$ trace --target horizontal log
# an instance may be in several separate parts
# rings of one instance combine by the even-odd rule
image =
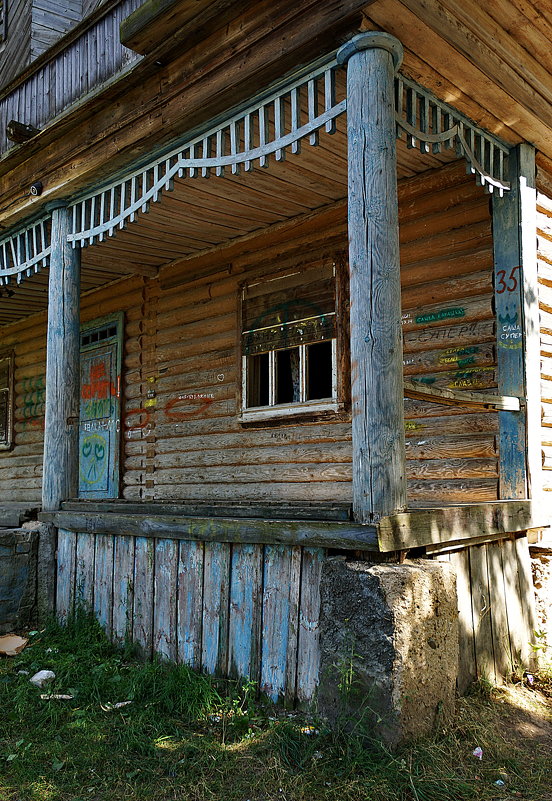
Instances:
[[[428,387],[405,380],[404,385],[405,397],[422,400],[434,399],[438,404],[453,405],[491,411],[519,411],[521,407],[519,398],[478,393],[473,392],[433,387]]]
[[[378,541],[380,550],[384,552],[409,549],[453,541],[458,542],[466,541],[482,535],[510,534],[534,528],[548,527],[548,517],[528,499],[442,508],[403,513],[387,517],[379,521],[378,530]]]
[[[105,513],[146,515],[180,517],[196,517],[257,518],[287,520],[333,520],[348,521],[351,517],[351,506],[346,503],[337,504],[332,502],[271,502],[270,504],[233,502],[228,500],[222,501],[198,501],[191,503],[169,503],[149,502],[134,503],[123,500],[101,501],[87,501],[77,500],[62,503],[62,510],[81,513]]]
[[[267,544],[300,545],[306,547],[342,548],[352,550],[377,550],[377,527],[337,521],[326,522],[312,521],[276,520],[186,517],[162,515],[138,515],[61,511],[53,513],[40,513],[40,519],[68,531],[195,541]]]

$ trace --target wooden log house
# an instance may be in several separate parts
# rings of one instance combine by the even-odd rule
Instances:
[[[116,641],[130,637],[144,649],[212,672],[253,677],[271,697],[312,701],[317,689],[321,571],[331,554],[394,563],[413,557],[449,561],[457,572],[460,637],[459,687],[481,674],[496,679],[529,662],[533,615],[527,535],[549,524],[545,493],[551,490],[552,316],[552,14],[546,0],[498,0],[485,8],[473,0],[301,0],[194,0],[76,2],[64,23],[24,39],[17,20],[47,18],[48,0],[21,0],[22,13],[4,1],[0,108],[0,525],[25,508],[41,508],[41,549],[52,570],[42,601],[64,619],[77,604],[89,605]]]

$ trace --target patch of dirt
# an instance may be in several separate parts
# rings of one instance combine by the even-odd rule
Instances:
[[[504,705],[504,711],[499,713],[507,730],[505,734],[507,738],[515,740],[517,746],[523,750],[534,753],[535,749],[539,749],[542,754],[552,757],[552,697],[544,693],[539,689],[534,689],[521,685],[513,685],[496,690],[496,700]]]

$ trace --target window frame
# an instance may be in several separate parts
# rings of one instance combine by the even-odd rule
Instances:
[[[316,266],[318,262],[311,261],[241,282],[238,288],[238,339],[239,375],[237,404],[239,411],[239,422],[245,424],[279,422],[285,423],[296,418],[316,419],[328,417],[347,420],[350,415],[350,392],[348,296],[348,279],[344,258],[339,254],[324,260],[331,262],[334,270],[336,327],[334,337],[268,350],[269,358],[269,405],[247,407],[248,389],[248,354],[244,353],[242,345],[243,323],[244,291],[248,285],[265,282],[269,283],[292,275],[299,270],[303,271]],[[311,345],[328,341],[332,343],[332,398],[296,401],[291,403],[275,403],[275,386],[276,354],[280,351],[298,347],[300,355],[300,393],[304,397],[308,380],[306,350]]]
[[[5,440],[0,440],[0,451],[8,451],[13,449],[14,445],[15,388],[15,355],[13,350],[4,350],[0,352],[0,362],[8,361],[8,386],[4,387],[0,386],[0,392],[7,391],[8,403],[7,407],[6,436]]]

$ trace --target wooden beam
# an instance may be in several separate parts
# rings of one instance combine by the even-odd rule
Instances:
[[[38,134],[41,130],[31,125],[24,124],[16,120],[10,120],[7,125],[6,132],[7,138],[15,143],[24,143]]]
[[[536,239],[536,201],[534,148],[524,144],[511,151],[509,158],[510,178],[512,189],[502,197],[493,196],[493,241],[495,268],[495,304],[497,320],[498,393],[526,399],[526,408],[517,412],[499,412],[500,434],[499,456],[500,494],[502,498],[536,497],[541,487],[540,429],[540,355]]]
[[[451,405],[466,408],[475,408],[485,411],[519,411],[521,406],[519,397],[503,396],[474,392],[427,386],[405,379],[403,383],[405,397],[415,399],[432,401],[444,405]]]
[[[190,32],[191,23],[194,30],[210,22],[221,28],[229,18],[236,15],[236,3],[232,0],[147,0],[120,24],[120,40],[123,45],[143,55],[147,54],[164,43],[177,32],[181,32],[181,41],[183,45]],[[239,4],[246,6],[246,2]]]
[[[210,542],[252,543],[334,548],[353,550],[377,551],[377,532],[376,527],[342,522],[307,521],[217,518],[161,515],[149,515],[58,511],[40,513],[40,519],[45,522],[51,522],[59,528],[77,532],[130,535],[137,537],[149,537]]]
[[[67,244],[67,238],[70,228],[70,214],[65,204],[57,202],[50,207],[52,214],[51,249],[49,279],[45,405],[44,457],[42,499],[43,510],[57,510],[61,502],[67,498],[76,496],[78,481],[78,434],[80,390],[80,346],[79,323],[80,295],[80,250]]]
[[[163,516],[253,518],[287,520],[346,521],[350,521],[350,505],[335,503],[264,503],[260,502],[250,503],[203,502],[197,501],[187,503],[131,502],[124,500],[80,501],[67,501],[62,504],[61,510],[82,513],[106,513]]]
[[[505,536],[534,528],[541,528],[548,524],[546,515],[529,500],[518,500],[412,511],[386,517],[380,520],[378,526],[378,539],[379,547],[382,552],[410,549],[453,542],[456,544],[464,542],[468,545],[474,540],[482,536],[494,538],[498,535]]]
[[[359,34],[340,49],[337,56],[339,62],[347,65],[348,193],[349,214],[350,314],[353,465],[353,513],[357,521],[367,523],[406,508],[406,484],[404,428],[402,345],[396,149],[396,128],[394,106],[394,75],[402,60],[402,45],[389,34],[374,32]]]

